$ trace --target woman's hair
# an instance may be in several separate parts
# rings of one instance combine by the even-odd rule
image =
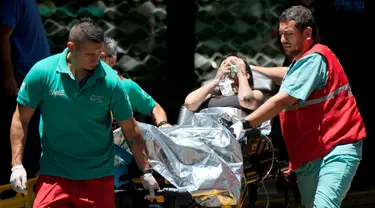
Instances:
[[[234,53],[229,53],[223,56],[221,60],[220,61],[219,66],[221,65],[224,60],[231,56],[237,57],[238,58],[242,60],[245,64],[247,73],[249,73],[250,77],[249,80],[249,84],[252,89],[254,85],[253,75],[251,69],[249,65],[246,61],[246,59],[244,55],[239,52],[232,52]]]

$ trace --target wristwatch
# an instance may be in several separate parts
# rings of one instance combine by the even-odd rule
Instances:
[[[170,124],[166,121],[162,121],[158,123],[157,126],[158,127],[163,126],[161,125]]]
[[[141,172],[141,176],[142,176],[149,173],[152,174],[153,174],[154,170],[153,172],[153,169],[149,168],[151,169],[142,170]]]

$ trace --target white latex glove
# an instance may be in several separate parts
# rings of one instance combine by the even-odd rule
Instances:
[[[230,127],[230,131],[235,135],[237,141],[241,139],[245,134],[245,130],[243,129],[243,125],[242,121],[239,121],[237,122]]]
[[[12,188],[17,192],[24,193],[22,194],[27,194],[27,175],[26,171],[23,166],[24,165],[15,165],[17,166],[13,166],[11,170],[12,172],[10,179],[10,183],[12,184]]]
[[[157,182],[151,173],[146,173],[140,177],[143,185],[144,189],[149,190],[150,190],[150,195],[151,197],[155,197],[154,189],[155,190],[160,189],[159,186]]]

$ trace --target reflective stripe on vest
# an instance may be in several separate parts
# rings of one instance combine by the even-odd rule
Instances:
[[[348,84],[345,85],[339,88],[334,91],[323,97],[318,98],[306,101],[306,102],[299,103],[295,105],[293,105],[285,109],[284,111],[288,111],[295,110],[299,108],[305,107],[306,106],[320,103],[332,98],[340,93],[345,91],[349,91],[350,89],[350,85]]]

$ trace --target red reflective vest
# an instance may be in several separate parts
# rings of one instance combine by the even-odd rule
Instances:
[[[305,102],[297,102],[292,105],[279,114],[281,123],[281,127],[290,160],[290,168],[294,170],[306,163],[310,162],[323,156],[328,153],[331,149],[338,145],[353,143],[358,141],[366,137],[365,127],[361,116],[357,108],[355,99],[352,94],[349,83],[343,68],[335,55],[326,45],[316,44],[301,57],[301,58],[311,53],[318,53],[324,56],[327,62],[328,74],[328,79],[324,89],[313,91]]]

